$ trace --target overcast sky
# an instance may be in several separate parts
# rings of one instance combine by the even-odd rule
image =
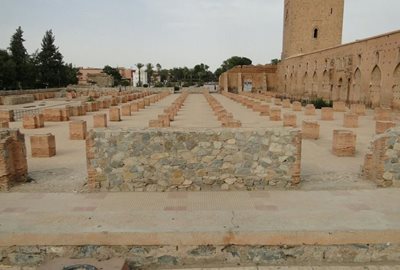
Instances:
[[[76,66],[102,67],[106,65],[131,67],[138,63],[160,63],[163,67],[186,66],[191,67],[199,63],[207,63],[213,70],[221,65],[222,61],[234,55],[246,56],[252,59],[254,64],[268,64],[272,58],[280,58],[282,39],[283,0],[109,0],[0,0],[0,48],[4,49],[9,46],[10,37],[20,25],[24,31],[25,45],[30,54],[40,47],[41,40],[46,30],[52,29],[56,37],[56,43],[67,62],[71,62]],[[343,42],[347,42],[400,29],[400,0],[346,0]]]

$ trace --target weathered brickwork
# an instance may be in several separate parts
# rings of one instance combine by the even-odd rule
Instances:
[[[89,132],[87,142],[88,176],[88,183],[91,190],[131,191],[222,190],[261,190],[271,188],[287,188],[300,181],[301,137],[299,130],[283,129],[258,129],[253,131],[233,129],[201,130],[192,131],[155,129],[143,130],[93,130]]]
[[[371,143],[370,151],[366,154],[363,169],[363,174],[364,178],[374,181],[380,186],[385,187],[393,186],[400,187],[400,127],[396,127],[387,131],[383,134],[376,136]]]
[[[26,182],[27,180],[28,171],[26,154],[25,141],[24,135],[17,130],[11,129],[2,129],[0,132],[0,191],[5,191],[7,190],[16,183]]]

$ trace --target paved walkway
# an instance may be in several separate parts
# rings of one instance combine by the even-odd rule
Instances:
[[[171,122],[171,127],[188,128],[220,128],[221,124],[214,115],[212,110],[208,103],[203,94],[190,94],[185,101],[184,105],[178,113],[177,117],[175,117],[175,121]]]
[[[128,245],[134,243],[138,245],[198,245],[205,244],[224,245],[228,244],[249,245],[282,245],[319,244],[323,245],[346,244],[400,243],[400,189],[386,189],[384,190],[334,191],[281,191],[259,192],[206,192],[166,193],[134,193],[62,194],[38,193],[34,194],[14,193],[0,194],[0,246],[25,245],[81,245],[85,244],[108,245]]]

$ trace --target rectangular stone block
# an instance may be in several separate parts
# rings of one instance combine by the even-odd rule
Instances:
[[[9,122],[7,121],[3,121],[5,120],[1,121],[0,119],[0,128],[9,128]]]
[[[8,191],[10,187],[17,183],[27,182],[28,178],[28,171],[26,153],[25,143],[25,139],[24,135],[20,133],[18,129],[1,129],[0,132],[0,191]]]
[[[224,121],[222,124],[223,127],[228,128],[238,128],[242,127],[242,125],[240,121],[238,120],[230,119],[232,120]]]
[[[376,108],[375,111],[375,120],[378,121],[392,121],[393,119],[393,111],[391,109],[387,108]]]
[[[287,109],[291,108],[291,103],[290,99],[284,99],[282,103],[282,107]]]
[[[283,116],[283,126],[286,127],[297,127],[297,118],[296,114],[292,113],[285,113]]]
[[[344,113],[344,117],[343,126],[346,128],[358,128],[358,120],[359,116],[357,114],[351,113],[346,113],[345,115]]]
[[[283,105],[282,104],[282,100],[278,98],[275,98],[274,101],[274,105],[279,106]]]
[[[55,136],[51,134],[45,134],[43,135],[33,135],[30,137],[32,158],[33,157],[51,157],[56,155],[56,147]]]
[[[12,110],[0,110],[0,121],[14,122],[14,111]]]
[[[44,120],[50,122],[58,122],[65,121],[62,119],[64,119],[62,114],[62,110],[59,108],[47,108],[43,110]]]
[[[144,102],[146,107],[150,106],[151,104],[150,98],[144,98]]]
[[[162,128],[164,124],[162,120],[156,119],[158,120],[150,120],[149,123],[149,127],[152,128]]]
[[[342,157],[351,157],[355,156],[356,148],[356,136],[352,131],[342,130],[334,130],[333,133],[332,152],[335,156]]]
[[[107,126],[107,115],[105,114],[97,114],[93,115],[93,127],[96,128],[106,128]]]
[[[170,127],[170,120],[169,115],[165,114],[161,114],[163,115],[158,115],[158,120],[162,121],[163,125],[163,127]]]
[[[138,112],[139,110],[139,104],[136,102],[134,102],[130,104],[131,108],[131,113],[134,112]]]
[[[336,101],[334,102],[333,103],[333,111],[338,112],[345,112],[346,110],[346,106],[345,102],[340,101]]]
[[[302,111],[302,104],[300,102],[296,101],[292,103],[292,110],[295,111]]]
[[[116,107],[111,107],[109,110],[109,118],[111,122],[117,122],[121,121],[121,117],[120,108]]]
[[[70,140],[84,140],[86,139],[87,129],[87,125],[86,121],[80,120],[82,121],[71,121],[69,124]]]
[[[38,128],[43,128],[44,126],[44,120],[45,122],[44,117],[44,115],[42,114],[38,114],[36,120],[37,118],[38,124]]]
[[[126,105],[122,105],[121,108],[122,116],[131,116],[131,105],[129,104],[124,104]]]
[[[277,107],[274,107],[270,109],[270,121],[279,121],[283,120],[281,118],[281,109]]]
[[[388,130],[395,127],[396,126],[395,122],[389,121],[376,121],[376,130],[375,128],[376,134],[381,134],[385,133]]]
[[[320,126],[318,122],[316,121],[303,121],[302,124],[302,137],[303,139],[307,139],[318,140],[320,135]]]
[[[145,109],[145,101],[142,99],[138,101],[139,110],[140,109]]]
[[[334,109],[329,107],[325,107],[321,108],[321,120],[326,121],[333,121],[334,119]]]
[[[360,116],[365,116],[366,114],[366,108],[364,104],[352,104],[351,107],[351,111],[354,113],[359,115]]]
[[[307,104],[305,108],[305,110],[304,114],[308,116],[311,116],[316,115],[315,106],[312,104]]]
[[[23,118],[23,128],[26,129],[34,129],[38,128],[38,121],[36,115],[25,115]]]

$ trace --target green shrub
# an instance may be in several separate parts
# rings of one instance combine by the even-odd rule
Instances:
[[[314,105],[316,109],[320,109],[324,107],[332,107],[333,105],[332,101],[325,101],[325,100],[321,98],[318,98],[314,100],[311,100],[311,104],[313,104]]]
[[[96,100],[94,98],[90,96],[90,97],[87,98],[87,102],[93,102]]]

